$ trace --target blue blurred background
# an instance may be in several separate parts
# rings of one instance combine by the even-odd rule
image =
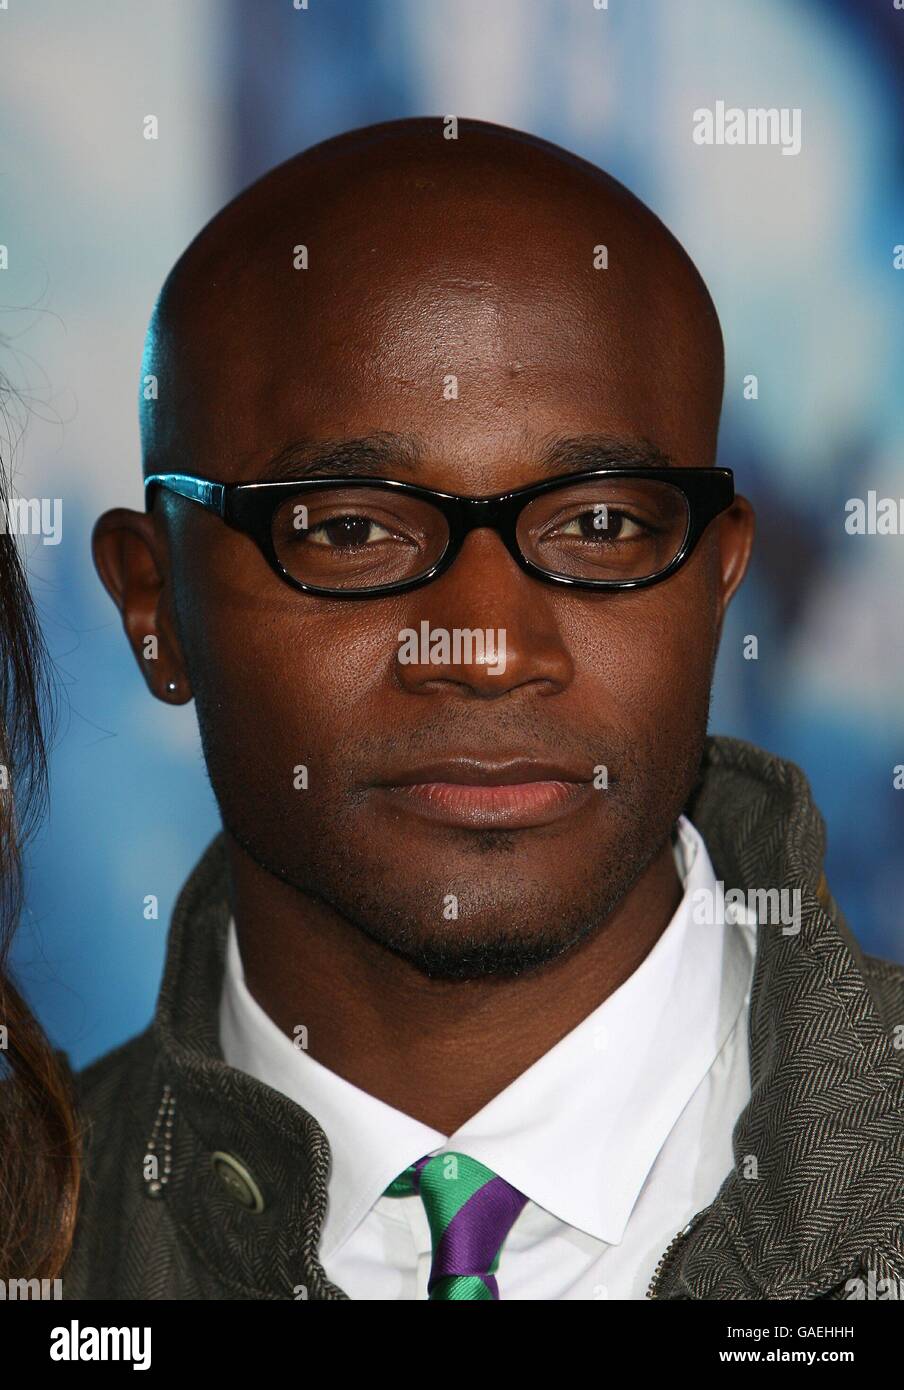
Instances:
[[[889,1],[608,0],[376,0],[155,0],[155,4],[35,0],[0,11],[0,243],[9,246],[9,268],[0,274],[0,364],[26,399],[24,437],[10,421],[17,493],[63,499],[63,542],[27,541],[30,578],[64,688],[53,754],[50,814],[29,856],[28,908],[13,960],[52,1039],[80,1066],[145,1026],[154,1008],[171,908],[185,876],[218,826],[191,707],[166,708],[148,696],[89,558],[90,526],[108,505],[141,505],[136,399],[142,339],[155,294],[174,259],[219,206],[269,167],[319,139],[373,121],[412,114],[463,114],[521,127],[561,144],[611,171],[659,213],[697,261],[718,305],[727,345],[727,381],[719,463],[733,468],[760,515],[756,561],[726,624],[710,727],[753,740],[805,768],[828,825],[828,869],[831,886],[866,949],[904,962],[904,791],[893,791],[893,766],[904,762],[904,537],[846,535],[844,501],[868,492],[904,499],[903,272],[893,269],[893,247],[904,240],[904,15]],[[777,148],[700,147],[691,140],[693,110],[716,104],[802,108],[802,153],[785,158]],[[742,659],[744,635],[758,636],[758,660]],[[142,138],[146,115],[158,116],[159,139]],[[159,898],[159,920],[142,915],[147,894]],[[758,376],[759,399],[744,399],[746,375]]]

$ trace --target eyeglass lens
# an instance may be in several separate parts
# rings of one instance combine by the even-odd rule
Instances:
[[[423,576],[441,559],[450,538],[444,515],[428,501],[394,490],[337,484],[290,497],[274,512],[271,534],[278,560],[291,577],[313,587],[342,591],[397,584]],[[685,494],[670,484],[642,478],[614,479],[596,478],[539,494],[522,509],[515,529],[521,551],[530,562],[551,574],[584,580],[638,580],[659,573],[677,556],[687,534],[689,515]]]

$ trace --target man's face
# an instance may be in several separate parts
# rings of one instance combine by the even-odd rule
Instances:
[[[461,977],[526,969],[562,952],[600,924],[663,846],[699,769],[725,586],[726,555],[715,522],[688,563],[668,581],[641,591],[600,594],[546,585],[521,572],[493,531],[472,531],[451,570],[418,591],[375,599],[335,601],[296,592],[277,577],[252,541],[185,500],[166,498],[169,571],[166,592],[198,714],[209,773],[228,831],[259,866],[339,911],[367,934],[432,974]],[[583,205],[530,207],[530,233],[475,187],[470,204],[459,198],[427,219],[332,213],[341,236],[311,236],[311,268],[293,277],[238,272],[228,308],[210,308],[194,349],[180,348],[180,391],[193,390],[188,457],[173,466],[228,482],[260,480],[270,459],[298,439],[315,445],[387,432],[416,438],[421,459],[414,472],[387,464],[385,475],[467,495],[491,495],[541,480],[539,461],[554,439],[606,436],[658,447],[679,467],[713,463],[712,385],[693,355],[693,312],[654,256],[646,269],[594,270],[593,246],[601,237]],[[421,767],[464,761],[500,765],[526,758],[588,785],[510,825],[462,809],[461,796],[393,790]],[[430,630],[503,629],[506,664],[405,664],[399,635],[426,622]]]

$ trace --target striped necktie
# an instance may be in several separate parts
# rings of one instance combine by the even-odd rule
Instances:
[[[476,1300],[499,1300],[500,1294],[495,1274],[502,1245],[528,1198],[482,1164],[465,1154],[447,1152],[419,1159],[391,1183],[384,1194],[391,1197],[418,1193],[424,1204],[431,1233],[432,1261],[428,1285],[429,1301]]]

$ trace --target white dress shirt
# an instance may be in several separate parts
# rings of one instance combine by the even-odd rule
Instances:
[[[328,1209],[318,1253],[328,1277],[353,1299],[425,1300],[431,1260],[430,1232],[420,1196],[383,1197],[384,1188],[409,1165],[430,1152],[463,1151],[515,1186],[529,1198],[503,1244],[496,1276],[502,1300],[643,1299],[660,1256],[676,1233],[714,1197],[733,1164],[731,1138],[735,1121],[749,1098],[748,1015],[756,925],[745,908],[719,910],[724,900],[704,843],[693,825],[681,816],[674,854],[685,893],[670,923],[639,967],[613,994],[451,1136],[444,1135],[344,1080],[295,1046],[256,1002],[245,985],[234,923],[230,925],[219,1023],[224,1060],[284,1094],[317,1118],[332,1151]],[[699,893],[707,892],[715,910],[703,924]]]

